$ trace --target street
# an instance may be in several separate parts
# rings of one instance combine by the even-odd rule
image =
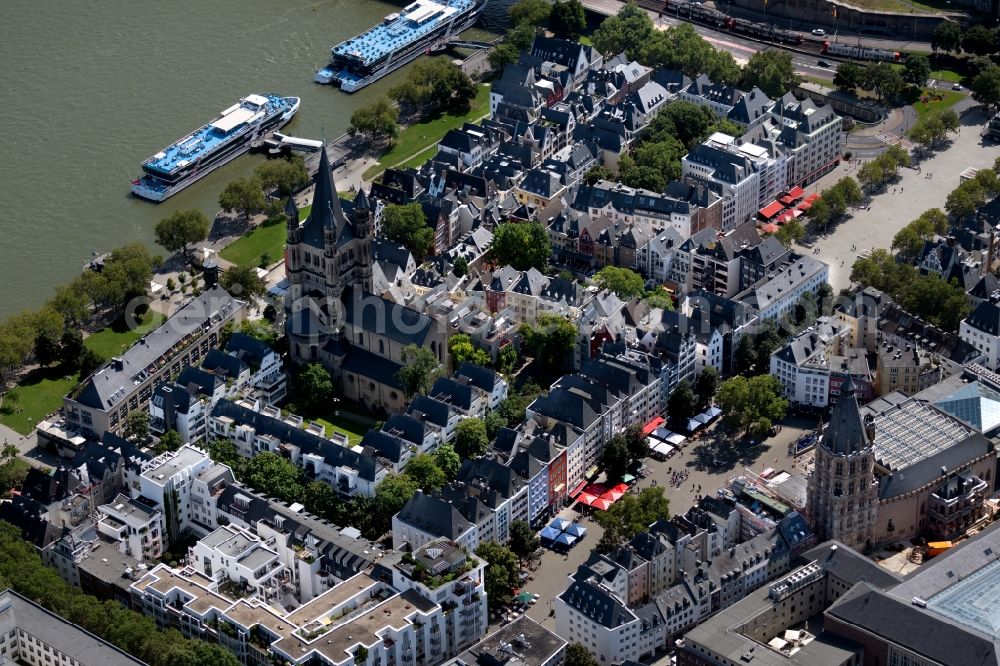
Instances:
[[[712,428],[701,438],[687,442],[681,451],[664,461],[647,458],[644,462],[651,472],[633,486],[634,491],[655,485],[663,488],[670,503],[670,515],[684,514],[696,502],[698,496],[711,494],[748,468],[757,473],[768,467],[790,470],[794,461],[788,454],[789,445],[803,435],[812,431],[815,424],[809,419],[787,417],[782,423],[782,429],[777,435],[753,447],[717,441]],[[587,534],[565,554],[545,549],[536,569],[528,572],[532,579],[526,582],[524,589],[541,597],[527,610],[526,615],[554,632],[553,599],[567,588],[569,576],[586,561],[603,534],[602,528],[590,518],[583,517],[575,504],[559,512],[559,517],[569,520],[580,519],[580,524],[587,528]],[[682,484],[671,485],[672,473],[682,471],[688,475]],[[716,457],[724,464],[718,468],[710,464]]]

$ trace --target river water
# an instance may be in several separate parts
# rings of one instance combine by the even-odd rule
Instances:
[[[247,93],[272,91],[303,98],[300,111],[284,132],[308,138],[335,137],[346,131],[352,111],[380,95],[406,75],[406,67],[353,95],[311,82],[314,69],[326,63],[331,46],[363,30],[400,6],[372,0],[170,0],[162,3],[131,0],[5,0],[0,8],[0,97],[6,104],[0,123],[0,317],[27,307],[37,307],[58,285],[75,277],[94,251],[104,251],[136,239],[152,244],[152,228],[158,220],[178,209],[196,207],[213,216],[218,195],[227,182],[250,173],[264,158],[247,155],[221,168],[159,205],[130,196],[130,180],[140,175],[140,161],[209,120]]]

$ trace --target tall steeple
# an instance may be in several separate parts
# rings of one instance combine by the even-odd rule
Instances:
[[[287,219],[287,227],[290,234],[297,230],[299,225],[299,211],[292,195],[289,195],[284,211]]]
[[[334,183],[325,144],[321,151],[319,168],[315,178],[315,188],[312,209],[310,213],[310,222],[318,223],[323,227],[333,227],[339,230],[346,221]]]
[[[841,387],[839,399],[832,411],[830,421],[823,432],[821,444],[837,455],[850,455],[868,448],[870,444],[863,419],[860,412],[856,394],[856,386],[849,376]]]

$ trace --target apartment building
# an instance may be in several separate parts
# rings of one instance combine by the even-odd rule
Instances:
[[[197,366],[211,348],[218,346],[220,330],[229,322],[242,320],[246,304],[233,298],[222,287],[215,287],[194,298],[159,327],[144,336],[134,345],[81,382],[80,387],[63,399],[63,410],[68,426],[86,436],[100,437],[108,430],[120,435],[129,412],[145,408],[156,386],[169,377],[176,376],[184,366]]]

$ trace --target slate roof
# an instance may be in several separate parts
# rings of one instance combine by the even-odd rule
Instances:
[[[424,441],[425,433],[425,425],[422,421],[407,414],[391,414],[382,426],[382,431],[402,438],[418,446],[422,446]]]
[[[428,336],[435,324],[430,317],[416,310],[370,294],[354,291],[350,293],[345,292],[346,318],[348,323],[361,330],[380,334],[404,345],[413,344],[424,346]]]
[[[396,516],[399,520],[415,527],[435,537],[444,537],[452,540],[456,540],[472,528],[472,524],[450,503],[442,499],[425,494],[419,489],[406,503]],[[394,544],[398,549],[401,545]]]
[[[376,477],[377,465],[374,459],[322,437],[275,418],[271,417],[222,398],[212,410],[212,417],[228,417],[237,423],[253,427],[258,435],[272,435],[282,442],[297,446],[302,453],[319,455],[332,467],[345,466],[358,470],[359,477],[373,483]]]
[[[728,118],[742,124],[749,125],[754,123],[767,114],[768,110],[773,106],[773,102],[766,95],[763,91],[755,87],[748,93],[744,93],[735,104],[728,114]]]
[[[248,365],[259,368],[267,356],[273,353],[272,349],[262,341],[240,332],[235,332],[227,343],[225,349],[228,354],[234,355],[242,360],[246,361]]]
[[[498,373],[492,370],[468,361],[462,361],[456,370],[455,375],[466,378],[470,381],[471,384],[488,393],[492,392],[496,386],[502,379]]]
[[[1000,306],[989,301],[985,301],[980,303],[966,319],[965,322],[971,327],[992,336],[1000,336]]]
[[[329,227],[334,228],[339,245],[341,234],[346,230],[349,234],[350,227],[341,207],[341,203],[333,181],[332,172],[325,145],[321,150],[319,167],[315,179],[315,186],[312,206],[309,216],[301,227],[302,239],[307,244],[319,249],[324,249],[324,230]]]
[[[244,362],[237,356],[226,353],[221,350],[213,348],[208,351],[201,363],[201,368],[214,374],[221,374],[222,376],[235,379],[249,364]],[[259,368],[259,362],[255,364]]]
[[[636,619],[635,615],[619,600],[599,586],[584,580],[573,580],[568,587],[559,597],[569,606],[605,628],[614,629],[622,626]]]
[[[144,336],[119,357],[120,363],[113,361],[106,364],[87,379],[77,399],[80,404],[105,411],[114,407],[134,390],[134,379],[141,376],[186,336],[200,331],[205,323],[215,316],[229,317],[242,303],[234,299],[221,287],[215,287],[204,292],[175,313],[167,322]]]
[[[904,578],[841,543],[834,541],[827,541],[801,554],[800,562],[817,562],[829,573],[850,585],[862,582],[884,589],[889,589],[901,582]]]
[[[849,376],[845,383],[841,385],[840,396],[832,411],[829,422],[822,435],[821,444],[837,455],[849,455],[860,451],[871,446],[867,435],[858,404],[855,384]]]
[[[447,404],[436,399],[426,396],[416,396],[411,402],[409,407],[406,413],[414,416],[421,415],[424,421],[434,424],[443,428],[447,426],[449,415],[451,410]]]

